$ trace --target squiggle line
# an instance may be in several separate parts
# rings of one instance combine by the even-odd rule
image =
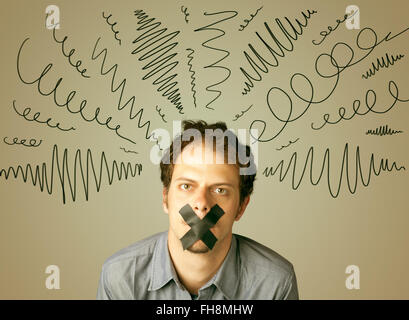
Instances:
[[[281,161],[275,169],[272,167],[266,167],[262,174],[266,177],[273,175],[280,169],[280,175],[279,179],[281,183],[286,177],[289,171],[291,165],[293,162],[292,177],[292,189],[295,190],[299,187],[304,177],[308,162],[310,162],[310,181],[312,185],[317,185],[320,181],[324,172],[325,166],[327,166],[327,182],[329,191],[332,197],[334,198],[338,197],[343,179],[344,170],[345,172],[349,191],[353,194],[357,191],[358,179],[359,175],[362,183],[366,187],[369,185],[372,173],[378,176],[383,171],[391,171],[394,169],[398,171],[402,169],[405,170],[404,165],[398,168],[395,161],[389,168],[388,159],[381,158],[378,171],[376,170],[375,165],[374,154],[371,155],[367,181],[364,181],[361,165],[359,146],[357,146],[355,156],[356,154],[355,167],[355,181],[353,186],[351,188],[349,169],[348,146],[346,142],[344,150],[341,168],[339,176],[338,186],[336,192],[334,193],[331,186],[330,175],[330,151],[327,147],[323,160],[320,175],[316,181],[313,181],[313,162],[314,148],[310,147],[309,151],[306,158],[303,170],[299,179],[298,183],[296,183],[295,173],[297,165],[297,152],[294,152],[284,173],[283,170],[284,160]]]
[[[219,48],[213,47],[206,45],[207,43],[222,37],[225,35],[225,31],[221,29],[215,28],[209,28],[215,25],[224,21],[234,18],[239,13],[236,11],[220,11],[222,12],[209,13],[205,12],[204,14],[205,16],[216,15],[227,13],[231,13],[233,14],[227,17],[212,23],[208,25],[195,30],[193,31],[200,31],[209,30],[218,31],[220,34],[202,43],[202,46],[206,48],[226,53],[221,59],[220,59],[211,64],[204,67],[205,68],[217,68],[227,70],[228,74],[226,78],[218,82],[206,87],[206,90],[210,92],[216,92],[217,96],[212,100],[206,104],[206,108],[214,110],[215,109],[208,106],[211,104],[221,96],[221,90],[211,89],[225,82],[229,78],[231,74],[231,70],[226,67],[217,64],[227,58],[230,54],[230,52]]]
[[[380,61],[378,57],[376,60],[376,66],[374,62],[373,61],[372,66],[365,74],[361,74],[363,79],[368,79],[369,77],[374,76],[376,72],[377,72],[382,68],[387,68],[390,66],[394,65],[394,63],[404,57],[405,56],[400,54],[395,56],[391,55],[391,60],[388,54],[386,54],[386,62],[384,56]]]
[[[402,133],[404,132],[400,130],[393,130],[389,128],[388,129],[388,125],[385,126],[381,126],[375,130],[368,130],[366,133],[366,135],[379,135],[377,136],[392,135]]]
[[[294,51],[294,46],[293,42],[299,39],[299,37],[304,33],[304,29],[308,26],[308,22],[311,16],[318,12],[314,10],[307,10],[307,13],[301,12],[303,17],[304,22],[300,22],[297,18],[295,21],[299,29],[298,31],[286,16],[285,19],[293,31],[290,32],[284,27],[280,19],[276,18],[275,20],[277,25],[280,29],[286,39],[287,46],[281,43],[275,34],[271,30],[268,24],[265,21],[264,25],[269,35],[273,40],[278,50],[273,48],[262,38],[258,32],[255,32],[260,41],[266,46],[271,56],[273,61],[269,61],[259,54],[250,42],[248,46],[260,63],[261,65],[257,64],[249,54],[245,50],[243,53],[251,67],[254,71],[256,75],[251,75],[242,67],[239,68],[248,81],[244,82],[245,87],[243,88],[242,95],[245,95],[250,92],[254,85],[253,81],[262,81],[262,76],[258,70],[264,73],[270,72],[268,66],[275,67],[279,67],[279,61],[277,56],[284,58],[286,54],[285,51],[290,52]]]
[[[53,192],[54,178],[54,166],[56,166],[58,171],[58,181],[61,185],[64,205],[66,202],[66,183],[68,182],[70,189],[72,200],[75,201],[77,194],[77,170],[78,164],[80,169],[82,182],[86,199],[88,202],[89,188],[89,167],[91,167],[97,191],[98,193],[101,187],[103,168],[104,163],[109,185],[111,185],[113,181],[116,171],[116,175],[120,181],[123,175],[127,180],[129,173],[133,178],[142,171],[142,164],[134,164],[134,171],[131,163],[129,161],[126,165],[122,162],[118,165],[115,159],[112,163],[112,168],[108,169],[108,164],[103,151],[100,158],[99,177],[96,176],[92,154],[89,148],[87,151],[86,168],[83,170],[83,163],[81,155],[81,151],[77,149],[75,156],[72,178],[70,176],[70,172],[67,158],[69,153],[65,148],[61,167],[59,161],[57,145],[54,144],[51,162],[50,180],[47,176],[47,165],[44,161],[41,165],[36,165],[34,170],[31,164],[27,164],[24,171],[22,165],[18,165],[16,170],[14,166],[7,169],[0,169],[0,177],[4,174],[6,181],[12,171],[15,180],[20,173],[26,184],[30,173],[31,183],[35,186],[39,184],[42,193],[45,185],[50,196]]]
[[[123,147],[120,148],[120,149],[127,153],[131,153],[138,154],[138,152],[130,150],[127,150]]]
[[[134,118],[138,116],[138,120],[137,127],[142,128],[146,126],[145,139],[155,138],[154,134],[149,134],[150,124],[151,124],[149,120],[141,125],[142,115],[143,117],[144,108],[140,108],[138,112],[134,114],[135,95],[130,98],[122,105],[122,100],[126,84],[127,79],[125,77],[118,86],[114,89],[114,84],[118,68],[118,64],[114,64],[112,67],[107,70],[104,70],[106,58],[108,53],[108,49],[106,48],[102,49],[97,55],[95,54],[96,48],[101,38],[98,38],[96,42],[91,56],[92,60],[96,60],[99,56],[103,55],[102,62],[100,68],[100,74],[104,76],[108,74],[113,71],[111,80],[110,89],[112,93],[117,92],[120,88],[120,94],[117,106],[118,110],[123,110],[130,102],[129,119],[133,120]]]
[[[275,150],[279,151],[290,146],[292,144],[293,144],[299,140],[299,138],[298,138],[294,141],[289,141],[289,142],[286,146],[282,146],[279,148]]]
[[[185,49],[192,52],[187,56],[189,58],[188,62],[189,68],[189,72],[191,72],[191,80],[192,78],[191,85],[191,90],[193,93],[193,98],[195,107],[197,107],[196,98],[196,90],[194,89],[196,85],[195,82],[196,81],[195,74],[196,74],[194,70],[192,68],[193,66],[191,62],[193,59],[193,53],[195,52],[193,49],[189,48]]]
[[[141,79],[145,80],[162,71],[164,72],[154,80],[152,84],[159,85],[157,92],[165,90],[162,96],[165,97],[175,105],[180,114],[184,114],[182,104],[180,101],[179,87],[172,91],[171,90],[178,85],[177,81],[171,82],[178,74],[176,73],[165,78],[163,78],[176,67],[180,63],[177,61],[170,62],[178,53],[173,53],[166,56],[165,55],[177,46],[178,42],[174,42],[165,46],[166,43],[176,37],[181,32],[179,31],[169,33],[161,37],[160,36],[166,32],[168,28],[163,28],[159,30],[152,31],[161,25],[161,22],[152,22],[157,18],[152,18],[148,19],[149,16],[142,10],[136,10],[134,13],[138,20],[137,24],[141,25],[135,30],[140,31],[145,29],[149,29],[137,37],[132,43],[134,44],[148,38],[130,53],[136,54],[150,47],[150,50],[144,53],[137,61],[143,61],[149,58],[152,58],[147,64],[143,66],[142,71],[154,67]]]

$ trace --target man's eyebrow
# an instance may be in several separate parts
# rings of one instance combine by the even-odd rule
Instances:
[[[234,188],[234,185],[230,183],[226,182],[222,182],[218,183],[215,183],[210,186],[227,186],[233,188]]]
[[[228,186],[232,188],[234,188],[234,185],[228,182],[217,182],[210,185],[213,186]],[[176,178],[175,181],[186,181],[194,183],[197,183],[197,181],[186,177],[178,177],[180,178]]]
[[[183,181],[187,181],[196,183],[196,181],[186,177],[178,177],[180,178],[176,178],[175,181],[181,181],[179,180]]]

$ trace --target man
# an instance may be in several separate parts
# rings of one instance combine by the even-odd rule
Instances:
[[[203,121],[183,121],[183,133],[175,138],[160,164],[163,187],[163,209],[169,216],[169,230],[140,241],[116,253],[105,261],[100,278],[97,299],[298,299],[297,281],[292,264],[277,253],[251,239],[232,233],[233,223],[241,218],[249,202],[256,174],[250,170],[253,158],[250,147],[241,145],[236,136],[221,122],[210,125]],[[206,135],[210,132],[222,132],[223,135]],[[239,161],[250,155],[246,164]]]

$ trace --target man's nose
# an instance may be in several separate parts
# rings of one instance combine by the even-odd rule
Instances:
[[[211,207],[211,203],[210,196],[207,189],[205,188],[198,188],[196,191],[195,197],[193,202],[193,206],[192,206],[195,212],[199,217],[201,219],[203,219],[209,211]]]

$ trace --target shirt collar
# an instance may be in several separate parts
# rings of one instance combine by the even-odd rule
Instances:
[[[148,288],[149,291],[161,289],[165,285],[173,278],[179,287],[180,283],[176,274],[176,272],[171,261],[168,249],[167,241],[168,237],[168,232],[163,232],[160,236],[156,245],[154,251],[152,259],[153,261],[151,269],[151,280],[150,284]]]
[[[235,295],[240,279],[240,257],[237,248],[237,241],[234,234],[233,234],[230,248],[221,266],[215,275],[207,284],[202,287],[203,289],[212,285],[213,284],[220,290],[227,299],[232,299]],[[164,287],[172,278],[179,287],[183,287],[178,278],[172,262],[170,258],[167,241],[168,236],[168,232],[164,232],[159,238],[153,254],[153,261],[151,271],[151,281],[148,290],[157,290]]]
[[[237,248],[237,240],[234,234],[233,234],[230,248],[226,257],[224,261],[215,276],[213,282],[215,285],[223,294],[227,299],[231,300],[236,294],[240,279],[240,268],[241,264],[239,252]]]

